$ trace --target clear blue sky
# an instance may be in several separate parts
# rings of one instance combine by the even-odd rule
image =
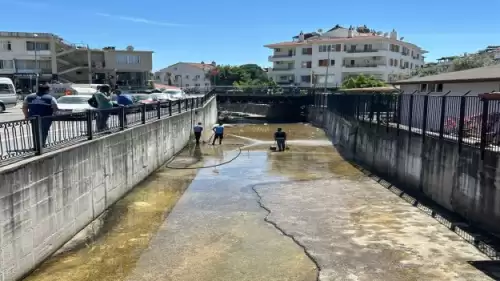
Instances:
[[[500,45],[500,20],[496,19],[496,12],[500,11],[500,0],[477,0],[473,1],[459,0],[426,0],[414,1],[386,0],[377,2],[364,0],[346,1],[318,0],[314,1],[284,0],[215,0],[211,1],[203,0],[143,0],[139,1],[123,0],[94,0],[78,1],[56,0],[0,0],[2,15],[0,29],[7,31],[52,32],[74,43],[84,42],[96,47],[113,46],[121,48],[132,45],[139,49],[154,50],[154,70],[179,61],[208,62],[214,60],[220,64],[256,63],[263,66],[270,64],[266,60],[271,51],[264,48],[264,44],[289,40],[300,31],[313,31],[319,28],[328,29],[338,23],[345,26],[366,24],[370,28],[387,31],[395,27],[399,35],[429,51],[428,58],[432,60],[440,57],[475,51],[488,45]]]

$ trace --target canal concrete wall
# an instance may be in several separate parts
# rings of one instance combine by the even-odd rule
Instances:
[[[206,127],[211,127],[217,120],[217,106],[215,98],[211,98],[203,108],[162,119],[107,136],[55,151],[21,162],[0,169],[0,258],[0,280],[5,281],[17,280],[30,271],[64,244],[105,210],[184,147],[190,138],[193,122],[203,122]]]
[[[461,150],[456,142],[429,137],[423,140],[422,135],[394,128],[379,127],[375,124],[346,119],[326,109],[310,108],[309,119],[312,123],[323,128],[344,156],[365,167],[375,174],[386,179],[400,188],[404,190],[425,196],[441,206],[461,216],[474,224],[494,233],[500,233],[500,158],[498,153],[486,150],[482,161],[480,150],[476,147],[463,145]]]

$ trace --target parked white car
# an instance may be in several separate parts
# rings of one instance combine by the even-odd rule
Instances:
[[[185,92],[179,89],[167,89],[162,92],[162,93],[166,94],[169,96],[169,100],[176,100],[185,99],[187,96]]]
[[[58,113],[60,114],[73,113],[81,112],[85,112],[86,110],[93,109],[88,103],[88,100],[93,96],[91,95],[69,95],[67,96],[63,96],[57,99],[57,101],[59,109]]]
[[[0,113],[4,111],[8,108],[11,108],[16,106],[18,98],[16,92],[15,86],[10,78],[6,78],[0,77]]]

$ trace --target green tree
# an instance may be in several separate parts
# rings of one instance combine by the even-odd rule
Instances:
[[[360,75],[348,78],[342,84],[342,88],[345,89],[362,88],[379,87],[386,86],[386,84],[384,81],[377,79],[372,76],[365,76],[361,73]]]
[[[236,66],[224,65],[218,66],[213,70],[206,74],[208,79],[209,77],[211,81],[215,81],[215,86],[235,86],[240,88],[261,87],[272,87],[276,85],[274,82],[267,77],[267,74],[262,68],[255,64],[244,64],[246,65]]]
[[[458,71],[476,68],[480,67],[489,66],[495,64],[495,62],[494,57],[492,53],[482,53],[480,54],[476,54],[464,56],[453,60],[453,62],[451,70],[454,71]]]

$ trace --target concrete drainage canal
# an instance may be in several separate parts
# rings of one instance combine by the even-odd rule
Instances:
[[[187,281],[208,280],[293,280],[302,281],[325,280],[384,280],[492,280],[470,265],[468,261],[487,260],[480,252],[438,223],[367,177],[340,157],[322,131],[307,124],[253,125],[240,124],[228,127],[223,145],[190,145],[166,165],[134,189],[24,280],[70,280],[74,281],[87,280],[183,280]],[[277,127],[282,127],[288,134],[290,149],[284,152],[271,152],[272,134]]]

